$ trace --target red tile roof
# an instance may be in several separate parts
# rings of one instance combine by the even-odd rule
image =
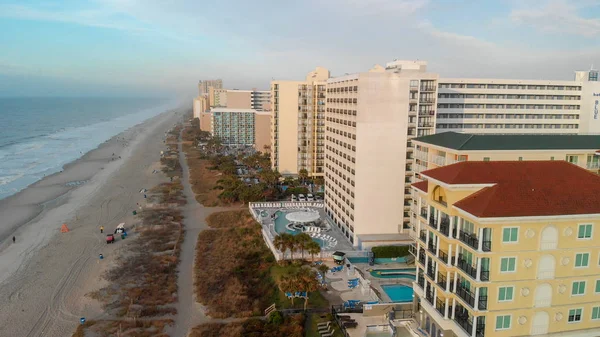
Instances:
[[[478,217],[553,216],[557,215],[600,214],[600,176],[590,172],[582,168],[564,161],[491,161],[489,162],[463,162],[422,172],[424,176],[452,185],[459,184],[494,184],[494,186],[486,187],[455,203],[454,206]]]
[[[426,180],[424,181],[422,181],[414,183],[411,186],[416,188],[426,193],[427,193],[428,189],[428,181]]]

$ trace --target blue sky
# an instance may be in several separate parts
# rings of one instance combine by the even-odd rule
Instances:
[[[271,79],[299,79],[316,66],[328,67],[334,76],[365,70],[377,63],[381,64],[394,59],[419,59],[429,61],[429,71],[439,72],[442,77],[480,77],[554,79],[571,79],[575,70],[588,68],[594,63],[600,68],[600,0],[327,0],[282,1],[122,0],[66,0],[62,1],[0,0],[0,96],[22,95],[141,95],[146,96],[184,94],[193,94],[198,79],[221,77],[229,88],[267,88]]]

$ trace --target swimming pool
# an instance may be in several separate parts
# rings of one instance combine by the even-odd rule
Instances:
[[[412,287],[404,285],[381,285],[383,291],[388,295],[392,302],[411,302],[413,299],[413,291]]]
[[[375,258],[375,264],[397,263],[405,263],[407,258],[403,257],[399,257],[397,258]],[[349,257],[347,258],[350,263],[368,263],[368,257]]]
[[[373,277],[380,278],[402,278],[415,280],[416,278],[415,273],[417,268],[405,268],[403,269],[375,269],[370,271],[370,273]]]
[[[275,216],[276,214],[276,218],[274,222],[275,224],[275,231],[279,234],[286,233],[290,234],[295,235],[299,234],[300,232],[287,229],[286,226],[289,222],[285,217],[285,212],[280,211],[276,211]],[[312,238],[312,240],[318,243],[322,248],[327,246],[327,245],[322,239],[316,238]]]

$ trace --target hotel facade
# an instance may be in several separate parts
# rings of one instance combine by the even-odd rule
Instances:
[[[223,145],[234,146],[254,146],[257,151],[264,151],[264,147],[270,144],[269,134],[270,126],[270,114],[267,112],[261,112],[251,109],[213,108],[210,113],[206,114],[210,121],[211,126],[210,131],[214,137],[219,137]]]
[[[413,181],[412,174],[413,157],[411,139],[419,135],[426,135],[434,133],[437,89],[437,74],[426,73],[426,61],[396,61],[388,64],[386,68],[377,66],[367,72],[332,78],[327,81],[327,104],[325,136],[325,208],[327,213],[354,246],[361,247],[366,239],[375,240],[374,236],[397,235],[398,241],[409,240],[408,231],[410,220],[410,185]]]
[[[310,72],[304,81],[287,81],[279,80],[271,82],[271,106],[272,116],[271,139],[271,155],[272,167],[283,175],[296,175],[302,170],[306,170],[309,176],[315,177],[324,175],[324,155],[326,82],[330,75],[328,70],[318,66],[315,71]]]
[[[597,228],[600,224],[600,176],[567,162],[558,161],[517,161],[463,162],[422,172],[422,176],[428,180],[412,184],[419,209],[418,238],[411,249],[417,263],[417,278],[413,285],[416,318],[423,330],[430,336],[484,337],[491,336],[505,337],[538,335],[551,336],[594,336],[600,334],[600,247]]]

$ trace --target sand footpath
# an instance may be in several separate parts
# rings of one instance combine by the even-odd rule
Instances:
[[[153,173],[160,156],[160,151],[165,149],[163,141],[166,132],[183,116],[182,112],[168,112],[153,118],[114,137],[80,159],[66,166],[64,171],[45,178],[17,194],[0,202],[0,304],[0,336],[38,336],[59,337],[70,336],[75,329],[80,317],[102,318],[102,311],[97,303],[84,295],[101,287],[100,275],[113,261],[114,251],[121,249],[126,242],[117,241],[115,245],[105,245],[105,235],[98,230],[101,225],[109,232],[120,222],[132,223],[136,219],[131,215],[138,202],[143,202],[143,194],[139,194],[140,188],[150,188],[166,179],[163,175]],[[67,222],[70,233],[60,233],[60,225]],[[104,253],[105,259],[100,261],[97,256]],[[16,236],[17,242],[12,244],[12,235]]]

